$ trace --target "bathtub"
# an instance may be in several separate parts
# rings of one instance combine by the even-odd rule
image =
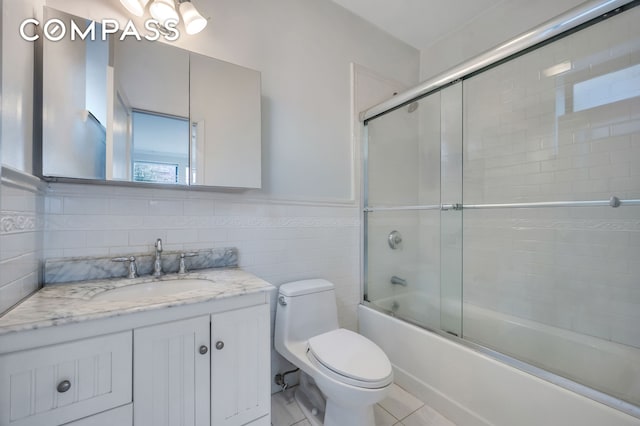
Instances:
[[[378,344],[388,355],[394,367],[396,382],[422,398],[435,408],[460,425],[514,425],[523,426],[579,424],[584,425],[640,425],[640,413],[635,406],[621,402],[614,408],[567,389],[574,389],[589,395],[603,396],[597,392],[547,373],[548,378],[564,387],[528,373],[537,371],[522,363],[514,362],[515,367],[505,362],[509,358],[483,349],[469,346],[399,319],[405,318],[414,323],[434,328],[438,326],[439,309],[431,303],[427,294],[406,293],[358,307],[360,332]],[[502,352],[522,360],[535,358],[546,370],[563,369],[566,377],[577,377],[613,395],[637,398],[640,393],[640,350],[492,311],[465,303],[464,335],[467,340],[481,342],[486,346],[500,347]],[[379,310],[388,311],[392,316]]]

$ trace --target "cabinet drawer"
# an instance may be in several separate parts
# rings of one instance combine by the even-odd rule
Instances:
[[[108,410],[131,402],[132,376],[132,332],[125,332],[8,354],[0,356],[0,426],[27,426],[58,425]]]

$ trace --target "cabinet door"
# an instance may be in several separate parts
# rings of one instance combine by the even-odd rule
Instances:
[[[210,359],[209,342],[210,320],[208,316],[186,320],[142,328],[134,330],[134,425],[139,426],[171,426],[175,425],[190,426],[209,426],[209,387]]]
[[[270,390],[269,386],[270,368],[270,320],[268,304],[212,315],[211,340],[212,351],[211,362],[211,402],[212,426],[234,426],[243,425],[270,413]]]

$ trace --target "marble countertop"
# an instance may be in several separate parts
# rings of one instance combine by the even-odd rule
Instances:
[[[153,310],[204,302],[254,293],[273,291],[274,287],[267,282],[245,271],[229,268],[216,268],[194,271],[184,275],[168,274],[156,279],[150,276],[131,279],[118,279],[96,280],[46,286],[5,314],[0,317],[0,335],[14,332],[32,330],[42,328]],[[177,279],[198,279],[210,281],[212,286],[207,285],[200,288],[180,290],[170,294],[147,294],[129,299],[116,301],[104,300],[97,296],[114,289],[135,285]]]

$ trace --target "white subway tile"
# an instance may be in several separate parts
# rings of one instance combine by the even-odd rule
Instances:
[[[97,231],[85,231],[86,241],[86,247],[93,248],[106,248],[118,246],[127,245],[129,240],[129,233],[125,230],[101,230]]]
[[[148,253],[152,253],[152,249],[153,245],[148,246],[144,245],[139,245],[137,246],[131,246],[113,247],[109,248],[109,256],[122,256],[134,254]]]
[[[64,249],[86,247],[86,231],[69,231],[50,231],[45,233],[45,239],[47,247],[52,247]]]
[[[54,215],[63,213],[63,198],[61,197],[50,195],[45,196],[45,210],[48,215]]]
[[[616,136],[621,135],[627,135],[631,134],[640,133],[640,120],[630,120],[625,122],[616,124],[612,126],[612,134]]]
[[[175,244],[194,243],[199,241],[199,235],[200,231],[197,229],[179,229],[175,230],[171,229],[172,230],[167,230],[166,239],[167,244]]]
[[[0,276],[0,286],[2,286],[22,278],[29,275],[35,271],[37,271],[39,266],[39,256],[34,247],[34,251],[23,255],[5,260],[0,263],[0,269],[2,273]]]
[[[105,247],[101,248],[77,248],[63,249],[62,256],[60,257],[86,257],[97,256],[95,257],[109,256],[109,248]]]
[[[184,200],[184,211],[185,215],[192,216],[210,216],[214,214],[214,204],[213,200],[199,200]]]
[[[588,168],[589,176],[592,179],[604,179],[621,177],[630,176],[630,168],[629,164],[620,163],[615,165],[609,165],[593,167]]]
[[[610,157],[609,152],[598,152],[585,155],[572,157],[572,168],[585,168],[595,166],[609,165],[610,161]]]
[[[149,216],[182,216],[184,213],[184,204],[182,200],[166,200],[154,199],[149,201]]]
[[[21,232],[19,233],[1,234],[2,243],[0,246],[0,261],[3,261],[14,258],[37,251],[41,237],[41,232]]]
[[[7,284],[0,287],[0,312],[4,312],[16,303],[22,299],[23,295],[23,289],[22,282],[19,280]]]
[[[128,242],[129,246],[153,246],[158,238],[166,240],[167,231],[158,229],[146,229],[142,230],[130,230],[128,233]]]
[[[111,198],[108,200],[109,206],[109,215],[120,215],[129,216],[136,215],[145,216],[149,214],[149,201],[146,199],[140,198],[126,198]]]
[[[63,212],[67,215],[97,215],[108,214],[108,199],[102,198],[87,198],[65,197],[63,203]]]

